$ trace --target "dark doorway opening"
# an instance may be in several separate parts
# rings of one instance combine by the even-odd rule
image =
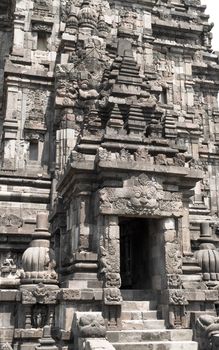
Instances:
[[[161,289],[162,254],[161,249],[161,235],[159,235],[159,220],[153,219],[120,218],[120,271],[122,283],[121,289]]]

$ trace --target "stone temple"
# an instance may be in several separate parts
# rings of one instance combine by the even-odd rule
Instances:
[[[0,201],[0,350],[219,350],[219,110],[218,106],[219,74],[219,57],[211,47],[212,27],[205,6],[198,0],[0,0],[0,132],[1,136]]]

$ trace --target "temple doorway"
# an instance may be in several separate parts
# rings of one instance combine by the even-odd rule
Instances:
[[[160,227],[160,220],[154,219],[120,218],[120,271],[122,283],[121,289],[152,289],[161,290],[161,285],[162,275],[164,267],[163,260],[164,262],[163,243],[163,236]]]

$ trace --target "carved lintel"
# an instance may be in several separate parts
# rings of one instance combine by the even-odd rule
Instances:
[[[169,216],[173,215],[178,216],[182,215],[182,199],[178,193],[172,193],[163,190],[162,184],[153,177],[150,177],[145,174],[141,174],[140,176],[132,178],[132,186],[125,186],[122,188],[105,188],[99,191],[100,211],[102,214],[129,215],[162,215]]]
[[[55,304],[57,300],[58,289],[50,289],[42,283],[40,283],[32,290],[23,289],[21,290],[22,296],[22,303],[25,304],[37,304],[35,303],[44,304]]]

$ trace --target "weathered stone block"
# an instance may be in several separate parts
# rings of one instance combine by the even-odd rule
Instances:
[[[58,299],[61,300],[67,301],[76,300],[80,300],[81,298],[81,290],[72,289],[68,288],[65,288],[61,290],[60,291],[58,294]]]

